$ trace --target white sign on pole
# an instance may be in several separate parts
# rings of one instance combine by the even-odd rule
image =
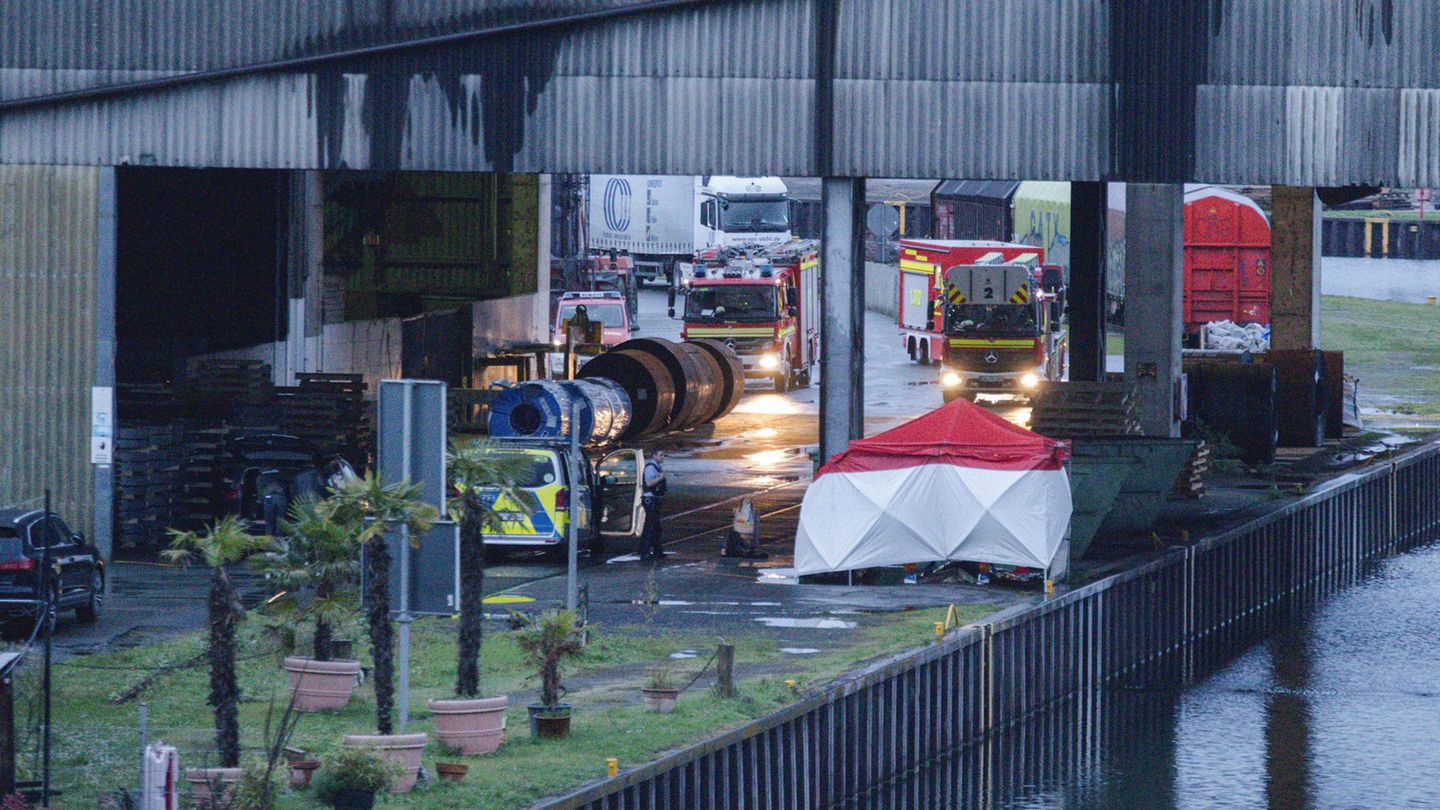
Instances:
[[[106,386],[92,387],[91,450],[91,463],[98,465],[110,465],[113,461],[114,416],[114,388]]]

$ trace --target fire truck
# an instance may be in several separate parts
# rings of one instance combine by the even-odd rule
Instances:
[[[1062,268],[1032,264],[999,263],[953,266],[944,271],[943,299],[938,305],[945,342],[940,383],[945,402],[962,396],[972,401],[981,393],[1017,394],[1028,397],[1044,382],[1064,379],[1067,346],[1061,327],[1064,290]]]
[[[739,354],[747,378],[771,379],[777,392],[810,385],[819,354],[818,241],[797,240],[776,245],[710,248],[696,255],[692,275],[685,282],[683,339],[713,339],[723,341]]]
[[[982,240],[930,240],[908,239],[900,241],[899,262],[899,324],[904,348],[912,360],[923,365],[944,361],[947,349],[937,303],[943,299],[944,270],[954,266],[1003,262],[1029,264],[1044,261],[1044,249],[1030,245]]]

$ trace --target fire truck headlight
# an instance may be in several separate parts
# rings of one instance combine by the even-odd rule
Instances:
[[[951,371],[953,372],[946,372],[942,377],[942,385],[945,387],[957,387],[961,385],[962,379],[958,373]]]
[[[768,353],[761,356],[758,361],[759,366],[764,369],[775,369],[779,367],[780,361],[778,356],[772,353]]]
[[[1023,376],[1020,381],[1021,386],[1028,389],[1034,388],[1038,385],[1039,379],[1034,373],[1028,373]]]

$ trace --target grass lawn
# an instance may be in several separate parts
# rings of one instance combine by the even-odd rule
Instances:
[[[400,797],[383,796],[377,807],[428,810],[459,807],[516,808],[603,775],[606,757],[618,757],[622,768],[639,765],[664,752],[707,737],[774,710],[869,660],[926,643],[944,609],[864,616],[842,649],[813,656],[786,655],[767,639],[735,638],[739,698],[722,700],[700,686],[682,695],[672,715],[647,714],[638,697],[647,669],[679,649],[712,650],[714,635],[655,632],[642,626],[593,631],[587,652],[567,671],[568,699],[577,706],[570,740],[538,742],[529,738],[524,700],[513,697],[507,720],[510,738],[497,754],[481,758],[457,758],[432,741],[424,756],[428,768],[437,760],[467,762],[472,767],[464,785],[430,783]],[[203,666],[174,669],[154,679],[135,701],[116,706],[110,699],[157,668],[187,661],[203,649],[203,636],[195,634],[156,645],[72,659],[57,666],[54,681],[54,769],[62,795],[55,808],[94,808],[102,795],[136,782],[138,702],[148,703],[150,738],[178,746],[184,767],[204,765],[213,740],[210,710],[206,703],[208,676]],[[265,715],[272,700],[281,705],[287,698],[277,645],[257,622],[242,627],[241,669],[243,745],[258,760]],[[413,626],[410,730],[432,730],[425,699],[449,696],[455,667],[456,621],[426,618]],[[345,734],[374,732],[373,693],[367,683],[343,711],[303,715],[292,743],[325,758]],[[482,655],[482,689],[485,694],[527,694],[536,687],[507,632],[487,633]],[[670,662],[677,683],[686,684],[709,656]],[[306,793],[283,789],[281,808],[319,807]],[[962,620],[969,623],[994,611],[990,606],[961,607]],[[363,638],[358,624],[344,635]],[[31,694],[31,684],[22,684],[20,695]],[[23,720],[25,708],[17,705],[17,721]]]
[[[1326,350],[1344,350],[1346,372],[1359,380],[1362,403],[1403,413],[1429,416],[1440,415],[1440,307],[1427,305],[1331,296],[1322,298],[1322,345]]]
[[[1422,211],[1418,208],[1405,210],[1330,210],[1323,213],[1323,218],[1348,219],[1367,219],[1407,221],[1419,221]],[[1433,204],[1427,203],[1423,212],[1425,221],[1440,221],[1440,213]]]

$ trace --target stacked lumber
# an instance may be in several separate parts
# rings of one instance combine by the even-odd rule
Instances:
[[[1209,471],[1211,450],[1205,440],[1199,440],[1196,445],[1193,454],[1177,479],[1173,493],[1175,497],[1190,499],[1196,499],[1202,497],[1206,491],[1203,476]]]
[[[1082,436],[1109,436],[1138,434],[1140,430],[1138,414],[1138,394],[1134,383],[1114,382],[1072,382],[1048,383],[1032,397],[1030,429],[1042,435],[1055,438]]]
[[[216,410],[223,411],[237,405],[262,405],[270,401],[273,395],[272,371],[269,364],[259,360],[239,359],[208,359],[197,363],[191,368],[187,378],[186,393],[192,407],[202,411]]]
[[[150,549],[162,547],[169,541],[165,531],[175,524],[181,497],[182,440],[180,429],[172,423],[132,421],[117,426],[114,437],[115,513],[115,537],[118,547],[124,549]]]

